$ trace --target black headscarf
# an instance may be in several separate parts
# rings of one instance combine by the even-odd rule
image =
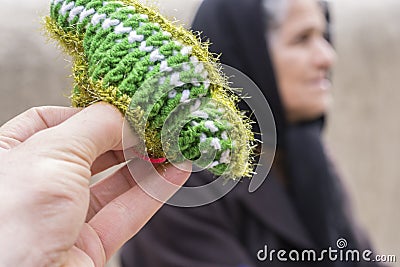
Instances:
[[[201,32],[204,38],[209,38],[212,44],[210,50],[215,53],[221,54],[220,62],[242,71],[254,81],[262,91],[268,101],[274,116],[277,130],[278,148],[283,153],[283,163],[288,182],[287,190],[291,197],[298,214],[316,245],[316,249],[335,248],[338,238],[345,238],[348,242],[350,247],[354,246],[349,220],[344,211],[341,189],[338,178],[325,152],[322,141],[321,133],[323,126],[323,118],[311,121],[307,121],[294,125],[287,122],[279,92],[266,38],[267,20],[260,0],[204,0],[199,9],[192,25],[192,29]]]

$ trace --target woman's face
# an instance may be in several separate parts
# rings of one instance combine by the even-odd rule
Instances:
[[[272,58],[275,68],[279,90],[287,116],[287,119],[291,122],[314,119],[322,115],[329,107],[331,100],[331,95],[330,90],[331,84],[328,78],[328,73],[335,59],[335,54],[331,46],[323,37],[326,27],[326,22],[322,12],[316,0],[288,0],[289,5],[285,18],[280,26],[271,36],[271,45],[270,46]]]

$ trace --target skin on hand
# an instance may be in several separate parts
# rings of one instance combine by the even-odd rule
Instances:
[[[168,166],[158,173],[141,170],[141,160],[137,159],[98,183],[90,186],[89,181],[91,176],[104,170],[111,166],[124,162],[122,147],[122,132],[124,119],[119,111],[111,105],[99,103],[82,110],[73,108],[53,107],[34,108],[18,116],[0,128],[0,198],[2,202],[0,209],[0,232],[2,236],[0,240],[0,266],[104,266],[105,262],[129,239],[136,234],[163,204],[143,192],[132,177],[130,171],[137,169],[144,179],[151,179],[158,175],[181,186],[189,177],[188,166],[177,167]],[[165,194],[166,199],[175,193],[171,191]]]

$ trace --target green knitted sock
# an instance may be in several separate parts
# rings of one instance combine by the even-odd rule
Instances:
[[[210,169],[213,173],[235,179],[252,174],[252,147],[253,137],[249,120],[243,116],[236,107],[237,97],[228,89],[226,79],[221,73],[216,58],[208,52],[208,44],[200,42],[194,34],[172,24],[155,11],[134,0],[110,1],[88,0],[51,0],[50,16],[46,18],[46,26],[52,37],[58,40],[66,52],[73,56],[74,60],[73,74],[75,82],[72,98],[73,106],[84,107],[99,101],[104,101],[113,104],[125,114],[131,125],[144,141],[149,159],[153,162],[192,160],[197,165]]]

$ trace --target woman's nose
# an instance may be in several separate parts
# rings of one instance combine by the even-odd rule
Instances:
[[[314,61],[318,68],[330,69],[336,60],[336,53],[333,48],[329,42],[322,38],[317,42],[316,43],[314,57]]]

